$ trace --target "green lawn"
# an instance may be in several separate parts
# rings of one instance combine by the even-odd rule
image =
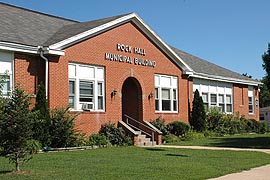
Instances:
[[[233,172],[237,172],[266,164],[270,164],[270,155],[265,153],[253,152],[220,151],[206,150],[175,149],[167,148],[151,148],[129,147],[123,147],[119,148],[109,148],[90,150],[85,150],[69,152],[58,152],[39,154],[35,155],[33,159],[20,167],[24,171],[30,171],[29,175],[19,175],[9,174],[8,172],[14,169],[13,165],[8,164],[8,159],[0,158],[0,179],[44,179],[48,180],[53,179],[73,179],[113,180],[167,180],[186,180],[207,179],[212,177],[216,177]]]
[[[191,146],[206,146],[223,147],[227,147],[246,148],[251,148],[266,149],[270,149],[270,134],[248,134],[244,135],[238,135],[221,137],[209,138],[205,138],[189,141],[183,141],[175,143],[171,143],[170,145],[174,145]]]

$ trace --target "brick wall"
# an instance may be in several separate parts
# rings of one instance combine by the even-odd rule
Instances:
[[[50,70],[53,74],[50,73],[50,106],[53,107],[60,104],[68,104],[68,63],[72,62],[95,65],[104,66],[105,68],[105,90],[106,112],[102,113],[90,112],[84,112],[79,115],[76,122],[77,127],[87,134],[99,132],[98,131],[102,123],[109,122],[110,121],[116,123],[122,119],[122,86],[127,78],[132,77],[136,79],[140,84],[142,91],[142,118],[147,121],[153,120],[161,116],[167,123],[176,120],[188,122],[188,82],[186,78],[182,78],[182,71],[156,46],[140,31],[131,23],[127,23],[72,46],[65,49],[65,56],[60,57],[58,61],[54,63],[50,63]],[[154,74],[161,74],[177,76],[178,80],[179,89],[178,93],[179,101],[178,100],[179,113],[155,113],[155,97],[148,99],[149,94],[155,92],[154,79]],[[105,60],[105,53],[118,54],[129,56],[133,58],[141,58],[156,61],[156,66],[152,67],[112,61]],[[139,54],[117,51],[117,45],[119,43],[144,49],[146,52],[145,56]],[[117,90],[117,94],[111,99],[111,92],[115,89]]]
[[[248,119],[254,119],[259,120],[259,109],[258,106],[257,108],[254,100],[254,114],[249,114],[249,109],[248,102],[249,104],[248,97],[248,87],[247,85],[235,84],[233,86],[233,92],[234,100],[233,104],[234,112],[235,113],[239,112],[240,115],[246,115],[244,116]],[[259,98],[259,93],[257,88],[254,88],[254,92],[253,93],[254,99]]]

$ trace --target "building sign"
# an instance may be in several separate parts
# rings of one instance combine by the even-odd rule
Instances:
[[[127,45],[118,43],[116,47],[117,51],[123,52],[127,55],[117,54],[105,53],[105,60],[113,61],[117,62],[121,62],[131,64],[140,65],[144,66],[155,67],[156,65],[156,61],[155,61],[143,58],[146,54],[146,50],[142,48],[134,47]],[[140,57],[142,58],[132,57],[132,54],[138,55],[142,56]]]

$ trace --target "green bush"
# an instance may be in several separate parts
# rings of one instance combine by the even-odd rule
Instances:
[[[192,109],[191,118],[189,120],[190,125],[194,128],[194,130],[201,132],[205,131],[207,127],[206,116],[206,114],[203,102],[202,97],[200,97],[198,89],[196,89],[193,100],[192,105]]]
[[[151,122],[149,122],[162,132],[163,137],[164,136],[169,134],[169,132],[166,125],[165,126],[165,122],[163,118],[162,120],[160,117],[155,120]]]
[[[259,129],[258,127],[258,133],[263,134],[269,131],[268,129],[268,125],[266,121],[262,122],[259,122],[259,127],[258,125]]]
[[[200,132],[195,132],[197,131],[190,130],[187,134],[185,138],[182,139],[184,140],[188,140],[188,141],[192,140],[196,140],[205,138],[205,137],[204,133]]]
[[[95,134],[93,134],[89,136],[89,140],[87,144],[87,145],[91,146],[95,146],[102,147],[106,146],[110,144],[105,135]]]
[[[104,135],[109,141],[112,145],[124,146],[128,145],[132,145],[133,143],[132,139],[128,136],[127,137],[124,131],[121,127],[119,128],[116,127],[115,124],[111,123],[106,123],[102,125],[100,130],[99,133],[100,135]]]
[[[163,137],[163,143],[175,143],[181,141],[180,137],[172,134],[168,134],[164,136]]]
[[[51,139],[51,147],[57,147],[55,148],[63,147],[76,146],[76,136],[74,127],[75,125],[74,123],[76,116],[71,116],[68,112],[68,108],[57,108],[53,110],[52,109],[51,118],[51,122],[52,128],[50,129]]]
[[[207,125],[207,129],[210,131],[216,131],[216,129],[219,124],[219,122],[223,116],[223,114],[216,108],[210,108],[208,113],[207,114],[206,119]]]
[[[171,134],[181,137],[179,136],[183,137],[186,136],[187,132],[190,130],[190,126],[187,124],[183,122],[178,121],[174,121],[170,123],[167,126],[167,128]]]

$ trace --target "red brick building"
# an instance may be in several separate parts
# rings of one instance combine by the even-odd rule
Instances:
[[[131,133],[136,136],[139,129],[151,135],[154,133],[154,138],[160,143],[159,131],[147,123],[161,116],[167,123],[176,120],[188,123],[193,94],[197,88],[200,92],[206,108],[217,107],[223,112],[232,114],[238,112],[249,118],[259,120],[258,97],[258,90],[259,82],[226,69],[167,45],[140,17],[133,13],[87,22],[78,22],[41,13],[5,4],[0,2],[0,23],[1,27],[0,36],[0,75],[8,74],[4,86],[4,93],[7,93],[17,82],[29,93],[33,95],[33,103],[38,84],[43,81],[46,86],[48,102],[50,108],[69,105],[71,113],[80,113],[76,121],[76,127],[88,135],[97,132],[102,124],[109,122],[118,123]],[[125,121],[129,118],[129,124]],[[133,122],[133,118],[139,122]]]

